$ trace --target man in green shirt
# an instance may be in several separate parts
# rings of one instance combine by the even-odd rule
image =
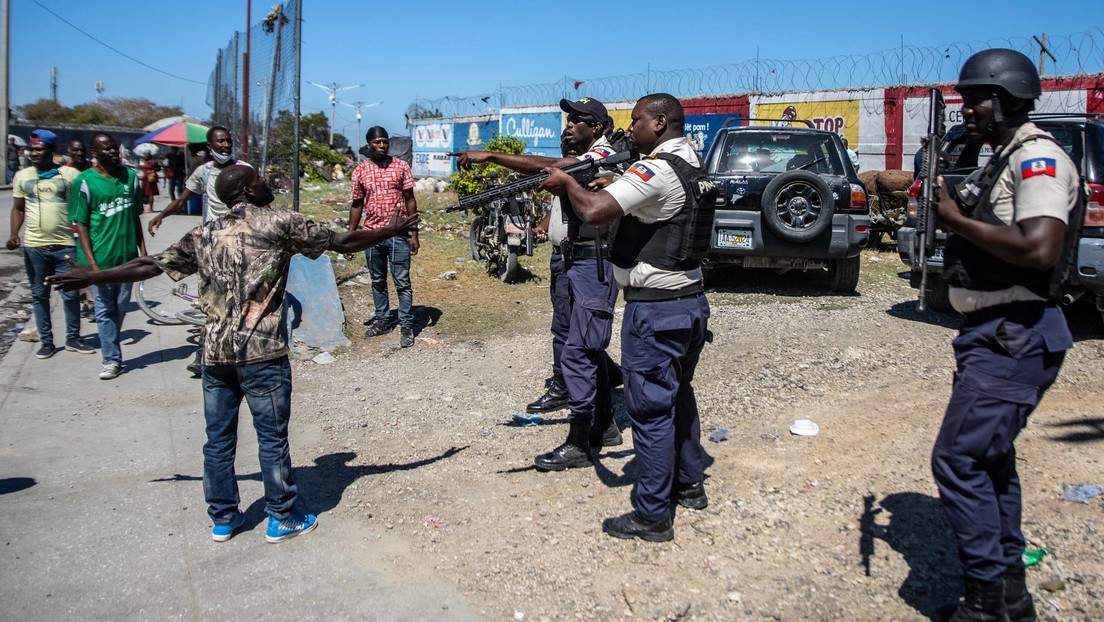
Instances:
[[[46,276],[68,272],[70,267],[65,258],[73,254],[72,228],[68,214],[68,200],[78,171],[70,167],[58,168],[53,162],[57,138],[50,130],[36,129],[31,134],[29,150],[32,166],[19,170],[13,177],[13,204],[10,219],[10,236],[5,245],[10,251],[22,246],[25,265],[31,287],[34,316],[41,344],[35,357],[48,359],[59,350],[54,344],[50,311],[51,286],[45,283]],[[60,292],[65,315],[65,350],[91,355],[96,350],[81,340],[78,292]],[[24,236],[19,237],[25,223]]]
[[[140,219],[142,211],[142,196],[135,171],[121,165],[118,142],[107,133],[97,133],[92,137],[91,145],[96,165],[77,176],[70,200],[70,217],[79,241],[76,251],[76,259],[81,264],[95,270],[113,268],[146,253]],[[93,286],[97,327],[100,337],[103,367],[99,377],[105,380],[116,378],[122,371],[120,340],[121,327],[130,301],[132,287],[131,283],[104,283]]]

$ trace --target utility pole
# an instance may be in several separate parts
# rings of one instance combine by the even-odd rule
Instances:
[[[348,86],[343,86],[336,82],[333,82],[327,85],[311,82],[308,83],[317,87],[328,93],[329,100],[331,104],[331,115],[329,139],[329,144],[332,149],[334,142],[334,129],[336,118],[337,92],[361,87],[365,85],[361,84]]]
[[[10,0],[0,0],[0,53],[0,104],[0,129],[4,139],[0,160],[3,166],[0,170],[4,187],[7,185],[8,157],[17,157],[17,155],[9,153],[8,142],[9,108],[9,57],[10,35]]]
[[[104,84],[102,80],[98,80],[95,84],[96,98],[97,103],[101,100],[102,94],[105,89]]]
[[[301,57],[302,35],[302,23],[303,1],[299,0],[295,16],[294,37],[295,60],[294,67],[293,130],[293,135],[294,154],[292,166],[293,188],[292,209],[296,212],[300,212],[300,196],[301,146],[300,131],[301,103]]]
[[[247,161],[252,160],[250,153],[249,128],[249,105],[250,83],[251,21],[251,0],[246,0],[247,8],[246,39],[246,49],[243,55],[243,72],[242,81],[243,87],[242,110],[242,137],[241,148],[243,156]]]
[[[1041,39],[1037,36],[1033,35],[1033,39],[1039,44],[1040,48],[1038,71],[1040,76],[1044,75],[1045,63],[1045,58],[1049,56],[1054,63],[1058,61],[1052,54],[1047,46],[1047,35],[1043,31]]]
[[[51,66],[49,70],[50,80],[51,98],[55,103],[58,101],[57,92],[57,78],[58,74],[56,66]]]
[[[354,157],[354,161],[358,160],[361,146],[361,137],[363,136],[361,128],[361,122],[362,116],[361,112],[362,108],[373,107],[382,103],[383,102],[378,102],[367,104],[358,101],[353,104],[350,104],[342,102],[342,104],[356,111],[357,131],[357,146]]]

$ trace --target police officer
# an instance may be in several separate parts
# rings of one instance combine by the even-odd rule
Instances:
[[[597,228],[569,215],[566,234],[559,246],[564,262],[564,273],[570,299],[568,329],[560,355],[562,382],[568,396],[569,430],[566,441],[551,451],[535,457],[535,466],[541,470],[562,470],[592,465],[591,447],[618,446],[624,441],[613,417],[610,378],[605,351],[611,338],[613,313],[617,290],[610,262],[602,260],[603,274],[599,277],[596,238],[602,243],[608,234],[608,227]],[[577,158],[558,159],[532,155],[518,155],[479,151],[457,152],[459,168],[467,168],[476,163],[490,162],[524,173],[536,173],[547,167],[559,168],[583,159],[603,159],[615,153],[603,132],[610,122],[604,103],[591,98],[583,98],[578,101],[560,100],[561,109],[567,113],[567,131],[571,137],[567,148],[582,152]],[[560,388],[555,375],[548,394],[529,405],[528,410],[540,412],[556,409],[549,403]],[[560,237],[553,228],[558,220],[562,225],[563,217],[554,213],[550,218],[551,237]]]
[[[671,502],[696,510],[706,507],[699,415],[691,382],[707,333],[708,305],[703,293],[700,260],[686,257],[687,245],[697,249],[708,243],[708,230],[687,229],[694,210],[685,173],[692,166],[700,172],[700,160],[683,136],[684,116],[679,100],[668,94],[651,94],[639,100],[633,109],[628,137],[645,157],[603,190],[588,193],[563,172],[550,169],[544,187],[558,195],[567,195],[577,213],[590,224],[603,224],[621,218],[611,251],[616,279],[623,288],[626,306],[622,324],[622,370],[625,376],[625,401],[633,426],[634,442],[640,473],[632,494],[633,512],[603,521],[603,531],[615,537],[662,541],[673,539]],[[703,180],[702,188],[712,189],[712,183]]]
[[[963,65],[956,88],[962,96],[964,125],[971,138],[989,143],[995,149],[991,161],[956,189],[944,188],[937,208],[940,225],[951,233],[945,250],[944,273],[952,306],[966,318],[953,345],[957,364],[952,393],[932,454],[932,469],[947,519],[955,532],[965,577],[965,595],[951,621],[1036,620],[1033,602],[1024,582],[1021,487],[1017,473],[1014,440],[1047,389],[1053,384],[1072,339],[1057,301],[1071,264],[1082,204],[1077,170],[1061,146],[1027,119],[1042,89],[1034,64],[1019,51],[992,48],[971,56]]]

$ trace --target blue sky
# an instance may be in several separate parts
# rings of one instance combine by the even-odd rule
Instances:
[[[339,95],[341,101],[385,102],[363,111],[363,128],[378,123],[401,133],[404,110],[414,99],[493,92],[498,86],[552,82],[568,75],[580,78],[610,76],[643,71],[706,67],[760,57],[793,60],[868,54],[905,45],[928,46],[1026,37],[1046,31],[1051,37],[1094,31],[1097,46],[1104,44],[1098,3],[1081,0],[1042,3],[1021,1],[951,5],[932,2],[731,2],[698,0],[555,4],[547,2],[493,0],[466,2],[348,0],[303,0],[303,81],[366,85]],[[72,105],[95,100],[94,82],[103,80],[107,97],[146,97],[159,103],[182,105],[186,113],[207,118],[206,85],[218,51],[247,23],[245,0],[130,1],[37,0],[110,45],[161,70],[202,83],[197,84],[160,74],[101,46],[55,18],[31,0],[11,1],[11,57],[10,102],[13,107],[49,96],[49,67],[58,67],[60,103]],[[331,111],[325,92],[305,83],[302,88],[302,111]],[[355,131],[355,112],[339,105],[336,127],[351,138]],[[275,0],[253,1],[253,23],[259,22]]]

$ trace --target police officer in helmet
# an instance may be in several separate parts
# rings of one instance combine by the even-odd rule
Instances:
[[[963,117],[969,137],[989,143],[995,151],[991,160],[956,189],[943,187],[938,206],[939,225],[950,233],[945,251],[943,278],[948,282],[950,303],[966,320],[953,344],[957,365],[951,396],[932,454],[932,468],[944,511],[956,536],[965,578],[965,595],[951,621],[1024,621],[1037,619],[1021,558],[1026,543],[1020,526],[1022,506],[1014,440],[1047,389],[1053,384],[1072,339],[1057,301],[1070,266],[1081,216],[1080,181],[1074,164],[1052,137],[1027,119],[1042,88],[1034,64],[1019,51],[992,48],[971,56],[963,65],[956,88],[963,98]]]
[[[700,256],[693,253],[707,246],[711,220],[702,232],[696,229],[690,217],[698,213],[698,190],[715,191],[701,169],[700,161],[683,136],[684,115],[679,100],[668,94],[651,94],[639,100],[633,110],[628,136],[644,157],[617,180],[595,193],[581,187],[562,171],[551,169],[543,187],[560,196],[567,196],[580,218],[595,226],[621,218],[610,250],[616,279],[623,289],[626,306],[622,324],[622,363],[626,407],[633,423],[633,437],[640,473],[632,494],[633,512],[603,521],[603,530],[612,537],[664,541],[674,538],[671,514],[672,503],[697,510],[706,507],[699,417],[691,381],[706,337],[709,309],[703,293]]]

